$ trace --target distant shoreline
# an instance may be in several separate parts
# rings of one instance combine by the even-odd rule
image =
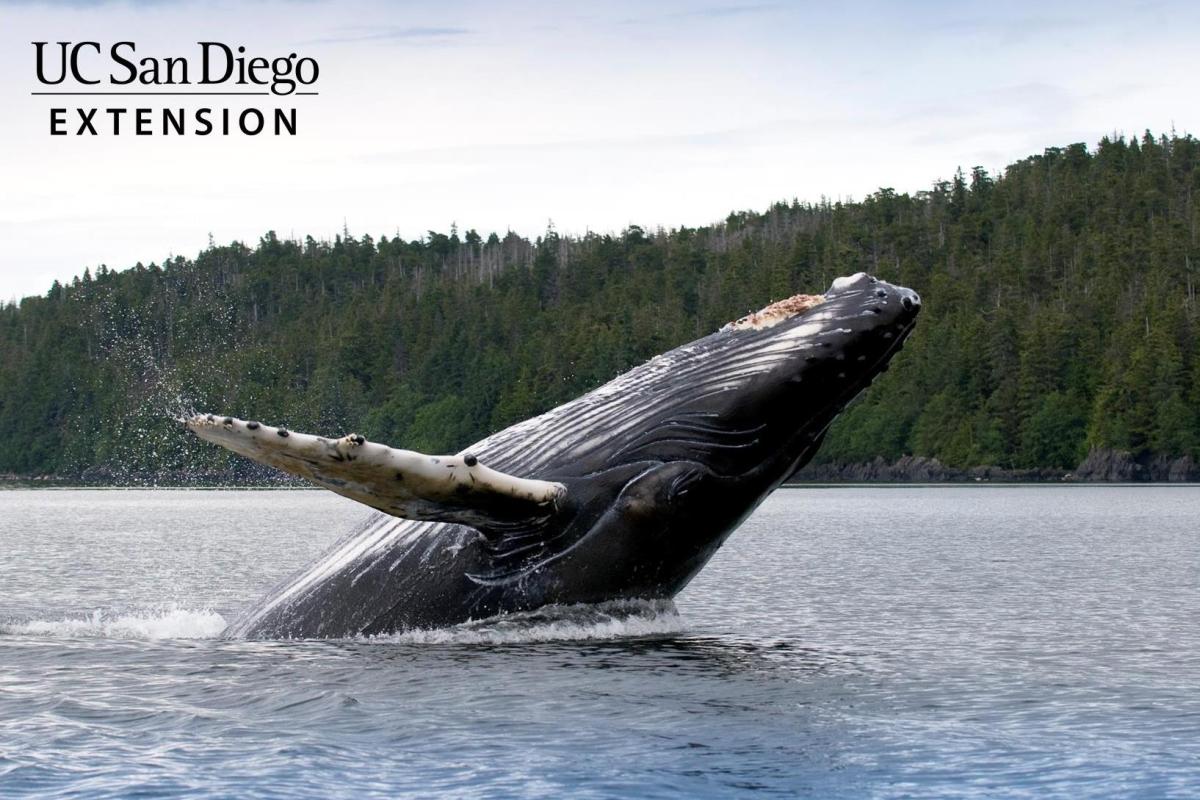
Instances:
[[[794,474],[789,482],[844,483],[1105,483],[1200,483],[1200,464],[1190,457],[1138,456],[1122,450],[1094,448],[1074,470],[1041,467],[1024,469],[1013,469],[988,466],[965,468],[946,466],[936,459],[919,456],[905,456],[890,464],[879,457],[870,462],[842,464],[833,463],[811,464]]]
[[[877,457],[874,461],[847,464],[827,463],[806,466],[783,483],[787,486],[838,485],[983,485],[987,484],[1070,485],[1094,484],[1173,485],[1200,483],[1200,465],[1189,457],[1137,459],[1127,452],[1095,449],[1074,471],[1049,468],[1011,469],[988,466],[979,466],[966,469],[943,465],[937,459],[918,456],[905,456],[892,463]],[[176,489],[302,489],[311,487],[300,480],[259,470],[248,475],[222,472],[142,474],[118,474],[98,470],[90,476],[29,476],[0,473],[0,488],[101,488],[124,489],[151,488]]]

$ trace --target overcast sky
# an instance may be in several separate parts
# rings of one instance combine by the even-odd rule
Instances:
[[[0,2],[0,300],[35,294],[101,263],[117,269],[178,254],[192,257],[212,237],[253,243],[268,229],[285,236],[328,238],[341,231],[412,238],[451,227],[539,235],[551,219],[559,232],[707,224],[735,209],[762,209],[779,199],[859,198],[883,185],[911,193],[978,163],[992,170],[1050,146],[1096,141],[1107,133],[1200,131],[1200,3],[913,2],[836,4],[823,2],[319,2]],[[319,97],[297,98],[297,137],[50,137],[50,98],[34,97],[34,40],[135,40],[139,56],[198,55],[197,40],[215,39],[269,58],[295,52],[320,61]]]

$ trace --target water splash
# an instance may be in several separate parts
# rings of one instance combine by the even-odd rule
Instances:
[[[591,605],[548,606],[534,611],[510,614],[474,621],[443,629],[407,631],[402,633],[372,637],[373,642],[397,642],[421,644],[521,644],[558,641],[605,640],[667,635],[682,632],[684,623],[672,601],[616,601]]]
[[[676,634],[684,630],[684,623],[672,601],[615,601],[593,605],[548,606],[535,611],[502,615],[442,629],[419,630],[393,634],[357,638],[373,643],[436,644],[525,644],[562,641],[612,640]],[[144,610],[120,611],[98,609],[89,615],[54,619],[0,622],[0,634],[38,636],[57,638],[103,638],[141,640],[218,639],[228,622],[221,614],[206,608],[198,609],[175,603]]]
[[[258,393],[253,380],[243,387],[238,379],[245,371],[245,321],[240,319],[237,304],[219,288],[201,298],[205,319],[221,323],[200,325],[181,307],[182,288],[154,297],[146,309],[131,305],[108,285],[93,288],[94,300],[81,324],[89,341],[88,356],[108,394],[121,400],[103,407],[78,409],[65,420],[69,430],[62,472],[90,483],[118,485],[226,483],[233,475],[257,483],[290,485],[295,482],[270,470],[245,465],[212,448],[200,447],[180,423],[199,407],[226,407],[236,395],[240,406],[255,406]],[[255,364],[269,372],[281,370],[274,355],[255,351]],[[85,394],[91,387],[81,384],[74,389]]]
[[[62,638],[104,638],[146,640],[187,639],[214,639],[225,629],[227,622],[220,614],[210,609],[194,609],[176,604],[169,604],[154,609],[121,613],[99,610],[86,617],[66,617],[56,620],[40,620],[0,623],[0,633],[15,635],[29,635]]]

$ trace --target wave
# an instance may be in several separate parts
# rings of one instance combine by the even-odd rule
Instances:
[[[176,639],[209,639],[218,637],[228,624],[219,613],[208,609],[191,609],[175,603],[148,610],[118,613],[98,609],[86,617],[66,617],[56,620],[37,620],[0,623],[0,632],[8,634],[45,636],[65,638],[96,637],[105,638],[153,640]]]

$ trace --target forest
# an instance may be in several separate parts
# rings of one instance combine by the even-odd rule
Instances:
[[[488,433],[569,399],[662,351],[715,330],[731,319],[796,292],[819,292],[838,276],[862,270],[918,290],[925,301],[921,323],[892,368],[835,422],[818,460],[837,464],[922,455],[955,467],[1074,469],[1095,448],[1127,452],[1133,459],[1200,457],[1200,353],[1196,283],[1200,254],[1200,142],[1189,135],[1143,135],[1051,148],[991,175],[978,167],[911,195],[884,188],[860,201],[781,202],[762,212],[738,212],[706,227],[565,236],[550,228],[534,239],[454,228],[412,241],[344,232],[332,241],[286,240],[269,231],[255,243],[212,243],[196,256],[118,269],[102,267],[0,309],[0,474],[120,483],[264,479],[257,468],[185,435],[176,419],[194,407],[324,434],[360,433],[371,439],[426,452],[456,451]]]

